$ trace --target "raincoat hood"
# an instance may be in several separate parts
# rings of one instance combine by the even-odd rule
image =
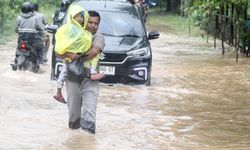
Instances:
[[[28,18],[32,16],[33,16],[35,15],[31,12],[27,13],[21,13],[21,15],[20,16],[24,18]]]
[[[60,55],[61,55],[67,52],[76,53],[86,53],[91,46],[92,40],[92,34],[85,29],[87,25],[88,19],[88,12],[84,10],[81,6],[77,5],[71,5],[69,8],[67,18],[67,22],[59,28],[58,29],[55,35],[56,42],[55,49],[56,53]],[[73,17],[77,14],[83,11],[84,11],[84,26],[83,26],[76,21]]]
[[[76,5],[72,4],[69,8],[67,18],[67,23],[72,23],[78,25],[80,25],[73,17],[79,13],[83,11],[84,13],[84,21],[83,28],[86,29],[88,21],[89,15],[87,11],[83,9],[84,8],[79,5]]]

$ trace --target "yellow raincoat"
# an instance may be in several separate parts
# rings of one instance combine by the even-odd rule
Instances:
[[[81,6],[72,4],[69,8],[68,14],[67,17],[67,23],[61,26],[57,31],[55,35],[56,43],[55,48],[55,52],[59,54],[60,55],[62,55],[67,52],[76,53],[85,53],[91,48],[92,40],[92,34],[88,31],[86,29],[89,15],[87,11],[84,10]],[[98,57],[94,57],[93,59],[88,60],[84,62],[84,66],[88,68],[92,67],[96,68],[99,58],[99,54]],[[81,11],[84,11],[84,24],[82,27],[73,17]]]

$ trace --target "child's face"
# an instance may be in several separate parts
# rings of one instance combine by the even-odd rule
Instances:
[[[75,15],[74,18],[80,25],[83,25],[84,21],[84,20],[83,16],[79,13]]]

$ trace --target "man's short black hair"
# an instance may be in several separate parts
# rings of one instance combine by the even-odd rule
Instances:
[[[100,14],[96,11],[90,11],[92,10],[88,11],[89,16],[92,17],[98,17],[100,21],[101,19]]]
[[[40,6],[36,3],[33,3],[34,11],[38,11],[39,7]]]
[[[126,0],[128,1],[132,4],[135,4],[135,1],[133,0]]]

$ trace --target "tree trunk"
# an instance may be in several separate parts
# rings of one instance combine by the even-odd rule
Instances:
[[[181,8],[180,6],[181,10],[180,8],[181,13],[180,14],[181,16],[185,16],[184,9],[185,11],[185,0],[181,0]]]
[[[214,17],[215,17],[214,21],[215,19],[214,24],[214,48],[216,48],[216,44],[217,32],[219,27],[219,23],[217,22],[219,22],[219,18],[217,12],[215,12]]]
[[[159,0],[160,11],[162,11],[162,0]]]
[[[164,11],[169,12],[171,11],[171,1],[173,0],[166,0],[166,8],[165,6],[166,10]]]
[[[181,0],[166,0],[166,12],[177,12],[177,11],[180,6],[181,2]]]
[[[247,56],[247,47],[246,49],[247,45],[247,38],[250,38],[246,36],[247,32],[246,22],[247,20],[247,8],[248,10],[247,5],[245,5],[243,13],[243,21],[242,25],[243,29],[243,34],[242,32],[243,36],[242,34],[243,39],[242,37],[243,43],[243,51]]]
[[[226,16],[225,21],[225,42],[229,43],[229,33],[228,35],[229,31],[228,33],[229,29],[228,26],[230,18],[229,20],[229,6],[227,3],[225,9],[226,9],[225,12],[225,18]]]
[[[231,17],[230,22],[230,31],[229,44],[233,45],[234,43],[234,4],[232,4],[231,7],[231,14],[230,19]]]
[[[221,23],[221,40],[222,44],[221,42],[222,46],[222,55],[226,54],[225,53],[224,40],[225,42],[225,27],[224,23],[225,25],[224,20],[225,20],[224,17],[224,5],[221,5],[220,17]]]
[[[171,11],[174,12],[175,12],[175,6],[176,8],[175,4],[175,0],[171,0]]]
[[[235,23],[236,21],[235,28],[235,42],[236,56],[236,63],[238,63],[239,53],[240,53],[239,48],[239,11],[237,10],[237,6],[235,9],[236,9],[236,14]]]

